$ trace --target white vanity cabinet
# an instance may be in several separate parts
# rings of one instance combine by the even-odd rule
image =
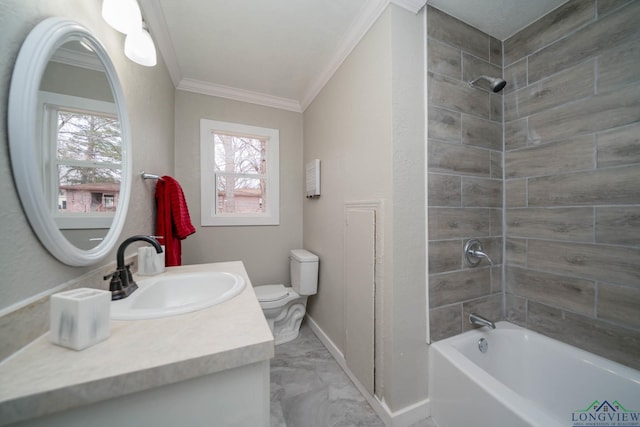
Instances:
[[[155,427],[175,427],[247,426],[270,427],[269,386],[269,361],[256,363],[124,396],[14,424],[21,427],[112,427],[116,426]]]
[[[112,321],[110,339],[81,351],[76,351],[51,344],[46,334],[0,364],[0,425],[33,426],[110,426],[162,427],[189,426],[270,426],[269,360],[274,354],[273,338],[241,261],[176,267],[185,271],[225,271],[239,274],[247,280],[247,286],[241,294],[221,304],[195,312],[166,318],[130,321]]]

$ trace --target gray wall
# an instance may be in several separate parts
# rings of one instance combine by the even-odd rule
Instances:
[[[99,266],[80,268],[69,267],[60,263],[43,248],[33,233],[23,212],[13,182],[9,158],[6,113],[8,93],[12,71],[20,46],[32,28],[46,17],[59,16],[75,20],[90,29],[104,45],[112,58],[122,84],[130,116],[133,141],[133,167],[134,173],[130,206],[121,240],[130,235],[153,232],[153,183],[143,182],[136,174],[141,169],[160,174],[173,173],[174,107],[174,90],[166,69],[162,63],[152,68],[142,67],[126,59],[123,53],[124,37],[106,25],[100,15],[101,0],[70,2],[62,0],[5,0],[0,3],[0,25],[3,43],[0,53],[0,133],[2,140],[0,147],[0,199],[2,199],[0,245],[0,257],[2,261],[2,278],[0,282],[0,339],[3,349],[1,357],[43,333],[48,327],[47,293],[57,286],[82,277],[91,281],[94,286],[107,286],[94,270],[115,261],[115,251]],[[20,323],[14,319],[23,314],[27,314]]]
[[[640,369],[640,189],[638,185],[640,154],[640,2],[615,2],[577,1],[573,0],[505,41],[505,78],[512,83],[505,94],[506,272],[507,319],[566,342]]]
[[[428,158],[429,304],[431,340],[437,340],[460,333],[470,327],[466,318],[469,312],[475,311],[491,319],[500,319],[502,315],[501,259],[502,255],[502,95],[478,88],[470,88],[467,82],[480,75],[500,77],[502,73],[502,61],[501,42],[429,6],[427,10],[428,54]],[[486,260],[472,270],[463,263],[463,244],[470,238],[480,239],[486,251],[496,265],[492,268]]]
[[[304,194],[304,176],[302,162],[302,114],[268,107],[177,90],[175,114],[175,138],[176,142],[175,163],[176,177],[181,183],[187,200],[192,221],[197,232],[182,242],[183,264],[190,264],[239,260],[243,261],[254,286],[266,284],[289,284],[289,249],[302,248],[302,202]],[[200,118],[279,129],[280,207],[280,226],[232,226],[202,227],[200,219]]]
[[[50,61],[44,73],[40,86],[40,90],[51,92],[114,103],[114,98],[108,80],[104,71],[93,70],[52,61]]]
[[[364,37],[304,113],[304,161],[319,158],[322,163],[322,194],[320,198],[304,201],[304,246],[320,257],[320,278],[318,295],[310,298],[308,312],[343,354],[345,349],[345,321],[344,242],[344,202],[371,200],[383,200],[383,258],[377,267],[375,335],[380,348],[376,350],[376,393],[393,411],[426,398],[426,332],[424,184],[423,37],[422,14],[415,15],[391,5]]]
[[[369,200],[388,200],[392,197],[391,146],[391,58],[389,32],[390,18],[387,12],[373,26],[304,113],[304,163],[316,158],[321,159],[321,198],[304,201],[304,246],[320,257],[320,278],[318,294],[309,300],[308,312],[339,349],[345,351],[344,296],[344,203],[348,201]],[[385,253],[391,249],[387,243],[392,241],[390,216],[386,213],[392,204],[388,202],[384,213],[385,245],[383,249]]]

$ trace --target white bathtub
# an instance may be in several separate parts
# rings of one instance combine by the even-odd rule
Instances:
[[[484,327],[431,344],[429,357],[430,369],[429,390],[432,414],[439,427],[483,426],[496,427],[538,426],[543,427],[564,426],[640,426],[640,371],[635,370],[507,322],[497,322],[495,331]],[[483,354],[478,347],[478,341],[484,337],[488,343],[488,350]]]

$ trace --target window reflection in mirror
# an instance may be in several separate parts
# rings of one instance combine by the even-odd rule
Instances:
[[[68,240],[78,248],[89,249],[99,244],[108,231],[117,210],[122,176],[122,141],[119,120],[111,89],[103,67],[97,56],[77,40],[63,44],[52,56],[43,75],[40,86],[38,107],[39,135],[42,146],[40,151],[44,192],[51,213],[58,227]]]

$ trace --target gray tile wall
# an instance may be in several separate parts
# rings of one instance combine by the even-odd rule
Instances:
[[[640,368],[640,185],[640,8],[640,1],[614,0],[571,0],[502,43],[430,6],[428,10],[428,133],[430,313],[431,340],[441,339],[467,330],[466,316],[473,310],[494,319],[505,319],[636,368]],[[468,237],[481,238],[496,263],[504,263],[504,281],[501,266],[470,269],[463,266],[462,245]],[[468,87],[466,81],[478,74],[501,75],[509,82],[502,95]]]
[[[498,319],[502,317],[502,288],[501,284],[502,242],[503,155],[502,140],[502,97],[486,90],[470,87],[467,82],[480,75],[502,76],[502,43],[495,39],[433,8],[428,6],[428,110],[429,250],[429,289],[431,336],[434,341],[460,333],[470,327],[465,320],[471,311],[477,311],[490,318]],[[487,261],[472,269],[465,266],[463,260],[463,244],[470,238],[479,238],[496,265],[493,269]]]
[[[640,193],[640,27],[640,2],[572,0],[504,42],[505,80],[516,83],[508,86],[504,96],[505,144],[504,160],[505,208],[505,317],[513,322],[636,368],[640,368]]]

